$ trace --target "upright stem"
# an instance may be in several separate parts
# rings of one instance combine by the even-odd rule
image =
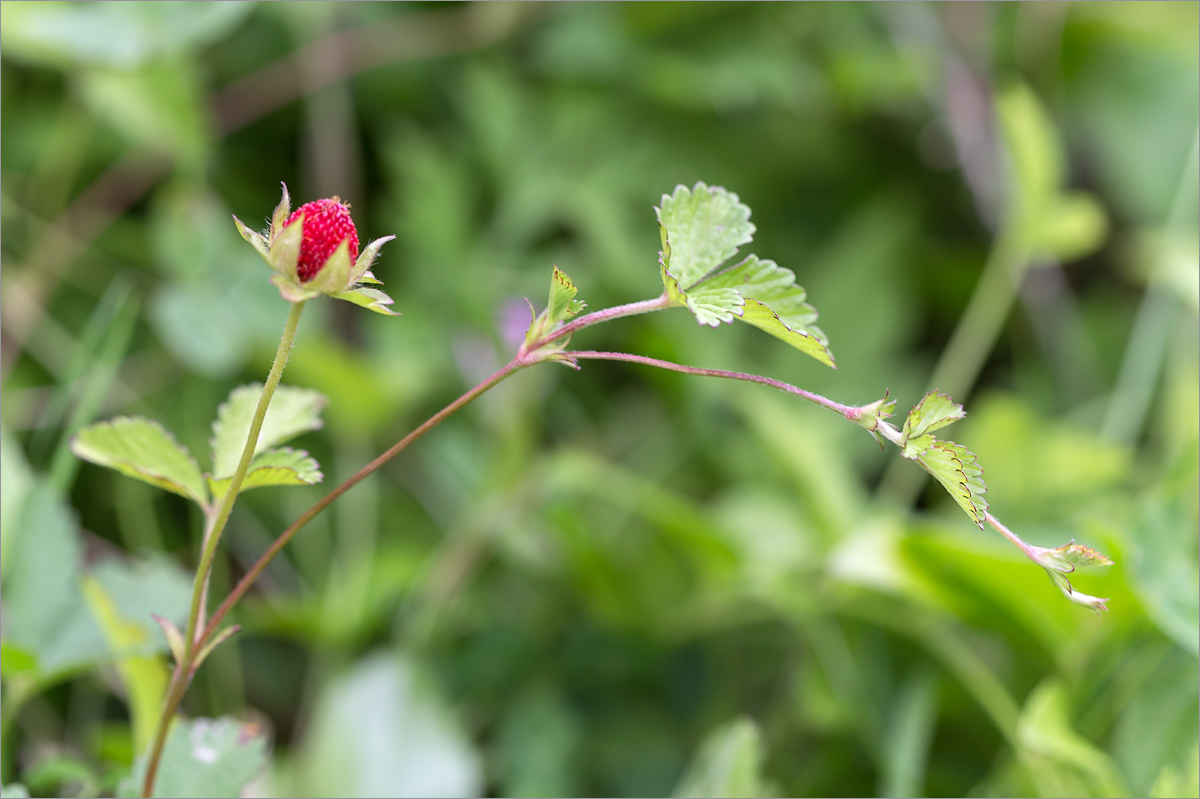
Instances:
[[[296,332],[305,303],[302,301],[291,305],[277,352],[254,414],[239,463],[220,505],[207,528],[200,560],[196,572],[187,627],[184,637],[184,652],[181,660],[176,666],[156,729],[143,786],[143,795],[148,797],[152,795],[157,772],[170,723],[192,676],[194,656],[200,647],[197,635],[209,577],[217,546],[254,454],[263,422],[272,396],[279,382],[293,346]]]

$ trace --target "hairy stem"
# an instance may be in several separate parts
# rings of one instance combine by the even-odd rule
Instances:
[[[762,376],[739,372],[690,367],[663,360],[648,357],[616,352],[578,351],[568,351],[564,353],[575,359],[622,361],[641,364],[676,372],[693,375],[723,378],[763,384],[802,398],[834,412],[850,421],[857,421],[859,409],[855,407],[841,404],[822,396],[779,380]]]
[[[184,651],[182,659],[177,665],[157,724],[143,785],[143,796],[152,796],[158,768],[168,729],[194,671],[193,662],[201,644],[197,636],[207,592],[207,585],[217,546],[254,454],[263,422],[272,396],[279,382],[293,346],[297,329],[305,302],[291,304],[280,343],[253,417],[240,461],[220,505],[206,526],[203,548],[194,583],[187,627],[184,637]]]
[[[584,315],[543,336],[531,350],[570,335],[577,330],[603,322],[622,317],[642,314],[669,308],[671,304],[669,298],[665,292],[657,298],[608,308]]]

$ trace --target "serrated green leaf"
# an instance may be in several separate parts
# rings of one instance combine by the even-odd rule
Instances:
[[[774,336],[835,369],[825,334],[814,325],[818,312],[806,302],[806,291],[795,283],[794,272],[751,254],[728,269],[723,264],[751,239],[755,228],[749,221],[750,211],[732,192],[698,183],[691,191],[680,185],[673,196],[665,196],[658,212],[663,249],[660,263],[662,280],[671,303],[688,307],[700,323],[712,326],[738,318]]]
[[[219,407],[210,444],[212,449],[213,467],[212,476],[217,479],[231,477],[236,470],[250,429],[251,421],[262,391],[262,385],[250,384],[233,389],[228,400]],[[327,401],[323,395],[316,391],[279,385],[276,389],[263,422],[256,447],[256,455],[269,448],[303,433],[322,428],[320,414]]]
[[[935,392],[928,393],[910,412],[903,427],[903,435],[905,441],[923,436],[965,417],[965,412],[960,404],[955,403],[951,397]]]
[[[1033,547],[1039,552],[1040,562],[1046,567],[1064,573],[1070,573],[1080,566],[1113,566],[1113,561],[1092,548],[1077,544],[1073,540],[1067,544],[1056,548],[1049,548]]]
[[[718,186],[710,187],[699,181],[691,190],[682,185],[677,186],[673,194],[663,196],[661,207],[656,209],[659,223],[670,246],[665,255],[665,267],[686,292],[716,270],[738,251],[738,247],[751,241],[756,227],[749,221],[751,209],[740,201],[737,195]]]
[[[321,482],[323,478],[319,465],[306,451],[287,448],[263,451],[251,462],[240,490],[244,492],[250,488],[285,485],[311,485]],[[214,502],[221,502],[232,480],[232,476],[218,479],[208,476],[208,484],[214,498]]]
[[[359,287],[330,295],[336,299],[347,301],[383,315],[392,316],[400,316],[400,314],[387,307],[395,301],[383,291],[369,287],[359,286]],[[381,284],[371,276],[372,280],[366,281]]]
[[[568,319],[586,307],[586,302],[576,299],[577,289],[568,275],[554,265],[547,309],[547,317],[550,325],[555,325]]]
[[[225,797],[232,799],[241,795],[249,782],[263,770],[268,760],[268,744],[265,732],[259,724],[252,722],[241,723],[230,716],[216,719],[202,718],[175,721],[164,748],[153,795],[160,797]],[[136,761],[132,774],[121,786],[120,795],[137,795],[145,776],[146,764],[144,754]]]
[[[188,451],[167,431],[157,422],[140,417],[119,417],[108,422],[99,423],[83,429],[72,440],[71,449],[78,457],[115,470],[188,498],[204,506],[208,499],[200,469]]]
[[[747,299],[741,317],[742,321],[752,325],[787,343],[797,349],[831,367],[836,368],[832,354],[826,345],[827,340],[822,332],[814,326],[810,325],[804,330],[794,329],[784,323],[772,309],[755,299]]]
[[[715,327],[722,323],[731,323],[734,318],[742,316],[745,300],[737,290],[729,288],[706,288],[690,291],[686,297],[686,304],[700,324]]]
[[[952,441],[935,440],[914,456],[905,456],[916,460],[922,467],[936,478],[965,512],[982,528],[988,505],[985,495],[986,485],[982,478],[982,472],[975,455],[964,447]]]

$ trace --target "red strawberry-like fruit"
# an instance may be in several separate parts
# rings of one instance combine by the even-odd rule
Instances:
[[[304,204],[285,220],[285,227],[303,215],[303,237],[297,269],[300,282],[308,282],[316,276],[343,240],[348,240],[349,258],[352,264],[357,258],[359,243],[356,229],[351,218],[349,207],[344,205],[337,196]]]

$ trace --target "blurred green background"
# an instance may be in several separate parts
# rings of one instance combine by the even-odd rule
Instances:
[[[818,310],[840,368],[829,370],[748,326],[701,328],[683,311],[622,320],[578,334],[574,344],[766,374],[857,404],[891,391],[903,412],[933,387],[951,391],[970,413],[951,433],[980,456],[994,513],[1031,542],[1052,547],[1073,538],[1115,558],[1115,567],[1073,576],[1080,591],[1112,598],[1099,618],[1067,602],[1040,571],[991,531],[979,531],[919,470],[821,410],[765,389],[601,362],[524,371],[437,429],[303,531],[234,615],[244,630],[203,665],[183,705],[191,717],[231,715],[271,740],[269,764],[246,790],[253,795],[1198,795],[1198,452],[1197,3],[817,4],[2,3],[0,80],[3,252],[3,783],[40,795],[111,794],[143,744],[167,661],[148,612],[184,616],[201,518],[184,500],[73,459],[65,444],[80,425],[123,413],[157,417],[195,452],[205,452],[214,410],[233,387],[265,377],[286,312],[259,257],[236,234],[229,214],[264,227],[285,180],[296,203],[336,194],[352,203],[362,239],[396,233],[375,268],[404,317],[387,320],[340,303],[311,302],[284,381],[329,395],[325,429],[297,440],[323,464],[325,487],[253,491],[236,506],[214,577],[219,598],[280,530],[331,487],[513,354],[531,301],[541,308],[553,263],[568,272],[592,310],[658,295],[656,203],[678,183],[724,184],[754,209],[755,252],[794,270]]]

